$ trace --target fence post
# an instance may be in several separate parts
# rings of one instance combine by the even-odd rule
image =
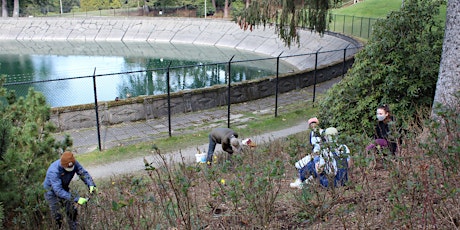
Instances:
[[[336,31],[336,16],[334,13],[333,17],[334,23],[334,27],[333,31],[337,32]]]
[[[361,18],[360,25],[360,37],[362,37],[362,31],[363,21],[363,17],[359,17]]]
[[[346,54],[347,49],[350,45],[349,43],[344,49],[343,59],[342,74],[342,78],[343,80],[345,74],[345,70]]]
[[[96,79],[95,74],[96,70],[96,66],[94,69],[93,78],[93,82],[94,96],[95,104],[96,122],[97,133],[98,143],[98,148],[100,152],[101,150],[101,144],[100,127],[98,111],[98,103],[97,94]]]
[[[319,51],[324,47],[320,47],[315,54],[315,60],[314,75],[314,79],[313,96],[313,107],[314,107],[316,91],[317,75],[317,67],[318,55]]]
[[[228,63],[228,96],[227,102],[228,106],[227,116],[228,116],[227,128],[230,128],[230,117],[231,97],[231,62],[235,55],[233,55],[230,59]]]
[[[170,93],[170,66],[172,62],[171,60],[170,62],[167,69],[167,94],[168,112],[168,125],[169,137],[173,136],[172,135],[171,128],[171,110]]]
[[[368,38],[367,36],[368,40],[370,37],[371,23],[371,18],[369,18],[368,22],[369,20],[368,25]]]
[[[354,20],[355,16],[352,16],[352,22],[351,29],[351,33],[349,34],[353,35],[354,29]]]
[[[277,117],[278,101],[279,82],[279,62],[280,56],[281,56],[283,52],[282,52],[278,55],[277,60],[276,77],[276,81],[275,98],[275,117]]]

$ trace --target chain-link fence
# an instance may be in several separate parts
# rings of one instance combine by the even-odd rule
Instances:
[[[228,62],[203,64],[190,66],[170,66],[153,69],[140,69],[126,72],[98,74],[95,68],[92,75],[60,79],[20,82],[7,82],[4,87],[14,87],[18,91],[27,91],[31,86],[37,91],[46,92],[47,100],[61,100],[67,102],[76,101],[80,97],[92,98],[93,103],[54,108],[51,120],[62,130],[55,135],[61,139],[68,133],[74,141],[74,147],[77,152],[86,152],[96,149],[106,149],[111,147],[152,140],[156,138],[189,133],[193,130],[208,129],[213,126],[237,126],[251,117],[243,118],[245,114],[256,114],[263,111],[277,115],[290,104],[300,101],[315,101],[317,83],[325,81],[344,74],[352,64],[353,56],[361,47],[348,46],[339,50],[319,50],[314,53],[286,56],[281,53],[278,57],[248,60],[233,60],[233,56]],[[280,72],[279,66],[281,61],[290,62],[304,62],[309,63],[307,70],[288,73]],[[245,71],[248,66],[266,66],[263,68],[271,68],[274,74],[269,76],[264,75],[254,76],[254,72],[249,73]],[[124,82],[115,90],[118,96],[110,100],[99,100],[100,95],[114,91],[109,86],[109,82]],[[282,93],[295,89],[299,89],[313,85],[313,92],[307,95],[299,94],[283,95]],[[260,102],[246,104],[241,102],[258,101]],[[206,123],[205,127],[199,126]]]
[[[361,17],[346,15],[340,15],[332,14],[332,21],[329,25],[329,30],[332,31],[361,38],[368,39],[371,37],[374,23],[379,19],[373,18]]]

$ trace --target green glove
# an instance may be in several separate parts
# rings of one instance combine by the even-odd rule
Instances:
[[[79,197],[81,198],[79,198],[77,203],[81,205],[85,204],[88,200],[89,199],[83,198]]]
[[[97,190],[96,186],[90,186],[89,189],[90,194],[92,194],[94,193],[92,192],[97,193],[98,190]]]

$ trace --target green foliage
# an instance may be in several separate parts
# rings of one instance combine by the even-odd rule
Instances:
[[[390,13],[386,19],[379,20],[374,26],[374,34],[366,47],[355,56],[355,62],[345,78],[328,91],[327,95],[320,103],[320,117],[325,126],[335,126],[342,130],[355,133],[368,133],[372,130],[376,107],[382,104],[388,104],[399,122],[410,120],[420,107],[430,107],[434,96],[442,48],[443,26],[433,18],[437,14],[439,5],[436,1],[426,0],[408,0],[400,11]]]
[[[98,10],[100,5],[100,1],[88,0],[81,0],[80,4],[80,8],[84,11],[89,11]]]
[[[43,95],[30,89],[28,94],[25,98],[21,97],[17,99],[10,92],[2,91],[2,97],[7,96],[8,105],[2,105],[0,112],[2,118],[1,127],[3,133],[1,143],[10,143],[2,145],[2,158],[0,161],[0,170],[3,172],[0,175],[0,202],[3,202],[5,211],[13,215],[12,221],[19,224],[22,219],[20,218],[32,218],[30,214],[40,210],[44,206],[41,202],[43,199],[43,191],[42,184],[48,165],[54,160],[58,158],[59,152],[66,148],[72,142],[67,139],[61,143],[57,142],[51,134],[55,129],[53,125],[49,122],[50,110]]]
[[[4,213],[3,204],[4,203],[0,202],[0,224],[2,224],[4,219]]]
[[[245,9],[246,6],[245,1],[241,0],[235,0],[231,5],[232,10],[233,20],[236,20],[235,15],[241,15]]]
[[[0,160],[2,159],[4,154],[6,153],[9,146],[11,142],[11,135],[12,125],[10,121],[2,118],[0,120]]]
[[[328,15],[329,11],[340,3],[340,0],[321,0],[299,1],[283,1],[261,0],[252,0],[248,8],[241,12],[235,12],[234,17],[238,24],[244,29],[248,29],[252,30],[253,27],[263,25],[264,27],[268,25],[275,25],[279,37],[289,46],[294,42],[299,43],[298,28],[309,28],[321,34],[327,29],[328,22]]]
[[[120,0],[81,0],[80,2],[80,6],[83,11],[90,11],[115,8],[120,8],[121,6],[122,5]]]
[[[204,5],[204,1],[200,2],[195,6],[197,6],[196,15],[198,17],[204,17],[204,12],[205,10]],[[213,15],[216,11],[215,7],[212,5],[210,0],[206,0],[206,15]]]

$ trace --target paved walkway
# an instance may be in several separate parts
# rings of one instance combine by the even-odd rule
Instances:
[[[103,150],[116,146],[132,144],[143,141],[150,141],[156,138],[164,137],[168,137],[168,122],[167,118],[153,119],[146,122],[128,123],[124,123],[115,127],[104,127],[101,129],[103,134],[102,137],[104,141]],[[194,132],[198,129],[209,130],[212,128],[212,124],[218,121],[227,121],[227,112],[226,107],[223,109],[215,109],[191,113],[175,115],[172,118],[173,135],[177,135]],[[139,171],[144,169],[143,157],[136,158],[87,168],[94,178],[98,178]],[[254,101],[233,105],[231,107],[232,114],[231,118],[231,122],[242,121],[246,119],[244,114],[253,113],[255,114],[268,113],[274,114],[274,96]],[[83,153],[92,150],[97,149],[97,141],[95,129],[87,129],[85,130],[75,130],[70,134],[74,142],[74,147],[77,153]],[[300,100],[307,100],[312,101],[313,87],[308,87],[300,90],[297,90],[282,94],[278,96],[278,114],[282,114],[284,109]],[[267,141],[291,135],[305,130],[307,124],[303,123],[281,130],[252,137],[257,143],[263,143]],[[195,159],[196,148],[203,149],[207,149],[207,143],[203,143],[186,149],[177,150],[171,154],[171,160],[180,160],[181,154],[187,162],[193,162]],[[341,76],[332,80],[316,85],[316,93],[323,93],[334,84],[341,80]],[[154,162],[153,156],[145,156],[149,162]],[[218,144],[216,151],[222,150]]]

